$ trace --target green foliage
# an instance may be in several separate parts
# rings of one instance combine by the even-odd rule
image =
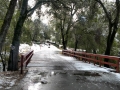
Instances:
[[[52,3],[47,3],[45,4],[46,8],[48,6],[50,9],[44,13],[41,12],[41,6],[35,11],[37,11],[38,19],[37,19],[33,21],[29,18],[25,21],[22,32],[23,31],[21,39],[21,43],[31,43],[31,41],[38,41],[42,42],[46,40],[50,40],[50,39],[56,43],[60,44],[65,41],[61,40],[64,38],[67,43],[67,47],[75,48],[75,41],[78,40],[78,48],[81,49],[85,49],[86,51],[91,53],[94,50],[97,52],[95,53],[104,54],[106,46],[106,44],[108,33],[108,23],[107,19],[103,10],[98,3],[94,0],[63,0],[59,1],[61,0],[55,2],[53,0]],[[6,38],[6,39],[9,44],[8,46],[10,46],[11,41],[13,37],[14,31],[13,31],[15,27],[19,16],[20,8],[18,8],[15,12],[12,20],[10,29]],[[8,0],[0,0],[0,11],[4,12],[2,13],[0,13],[0,25],[2,24],[3,20],[3,18],[5,15],[9,2],[6,1]],[[118,52],[120,48],[120,28],[118,31],[117,38],[116,36],[117,41],[114,41],[113,48],[111,51],[111,55],[117,55]],[[111,18],[114,18],[115,16],[115,10],[116,12],[115,4],[110,2],[103,2],[103,3],[107,8],[108,11],[110,11]],[[41,22],[41,15],[45,15],[46,13],[52,15],[49,25],[46,25]],[[36,2],[40,1],[41,0],[36,0]],[[28,8],[31,9],[31,7]],[[62,34],[63,32],[63,36]]]
[[[21,38],[21,43],[25,43],[30,44],[32,40],[32,30],[31,30],[33,25],[33,21],[32,21],[29,19],[28,18],[24,24],[23,28],[22,29],[22,33],[23,31]]]
[[[5,15],[6,14],[9,3],[9,1],[7,0],[0,0],[0,28],[2,24],[4,19]]]

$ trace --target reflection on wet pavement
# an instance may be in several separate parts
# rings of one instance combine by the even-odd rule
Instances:
[[[119,90],[119,85],[120,83],[115,82],[117,83],[116,84],[109,82],[107,81],[109,80],[105,80],[99,79],[103,76],[99,75],[102,73],[89,72],[83,71],[79,71],[63,70],[46,71],[36,70],[31,70],[28,72],[31,72],[26,75],[26,76],[22,82],[24,82],[24,84],[20,84],[23,86],[23,90],[115,90]],[[91,77],[94,80],[90,80]],[[101,88],[102,86],[102,89]]]

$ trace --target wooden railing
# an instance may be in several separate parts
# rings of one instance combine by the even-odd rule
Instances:
[[[93,65],[97,64],[101,67],[102,66],[107,65],[111,67],[112,68],[116,69],[116,72],[119,72],[119,67],[120,57],[114,56],[103,55],[99,54],[95,54],[82,52],[73,51],[67,50],[63,50],[62,52],[63,54],[77,58],[80,60],[84,60],[83,61],[91,63],[91,62],[95,64]],[[106,58],[108,61],[107,63],[105,60]]]
[[[33,55],[33,51],[30,51],[26,53],[21,55],[20,67],[21,69],[20,73],[23,74],[23,68],[26,68],[31,59]]]

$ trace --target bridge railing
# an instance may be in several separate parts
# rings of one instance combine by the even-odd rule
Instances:
[[[31,59],[33,55],[33,51],[33,50],[26,53],[21,55],[20,68],[20,73],[23,74],[23,69],[26,68]]]
[[[63,50],[62,52],[63,54],[77,58],[80,60],[91,63],[94,63],[94,65],[97,64],[101,67],[101,66],[108,65],[112,68],[116,69],[116,72],[119,72],[119,67],[120,57],[114,56],[105,55],[97,54],[88,53],[82,52],[73,51],[67,50]],[[106,58],[108,61],[107,63],[105,60]]]

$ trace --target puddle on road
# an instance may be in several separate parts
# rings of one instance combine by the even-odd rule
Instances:
[[[86,84],[91,84],[87,86],[95,85],[96,83],[100,85],[103,85],[107,83],[105,82],[108,82],[107,84],[108,85],[110,85],[111,82],[110,81],[109,83],[107,79],[108,78],[109,80],[109,74],[100,72],[88,71],[69,70],[42,70],[39,68],[29,68],[29,71],[26,76],[22,82],[22,88],[23,90],[79,90],[78,87],[79,89],[80,85],[86,88]],[[59,66],[57,67],[54,68],[64,68]],[[67,86],[70,86],[69,89],[68,88]],[[90,89],[88,90],[93,90],[94,89]],[[84,89],[80,89],[80,90],[84,90]],[[106,78],[106,74],[107,76],[107,78]],[[18,89],[13,89],[16,90]],[[87,90],[89,89],[85,89],[86,90]],[[98,90],[97,88],[96,90]],[[117,90],[116,88],[115,90]],[[59,86],[59,89],[58,88]]]
[[[94,76],[92,77],[97,76],[102,76],[98,73],[93,72],[95,73],[92,72],[79,72],[77,73],[73,73],[73,75],[84,76]]]
[[[68,71],[64,70],[54,70],[42,71],[39,69],[40,70],[34,69],[32,69],[27,75],[25,80],[23,85],[23,90],[74,90],[78,90],[78,89],[80,86],[80,85],[84,87],[85,88],[87,88],[86,84],[89,86],[96,85],[111,85],[110,83],[106,83],[107,81],[106,79],[106,82],[103,82],[103,80],[101,80],[101,76],[102,78],[103,76],[101,73],[85,71],[72,71],[66,70]],[[67,86],[70,86],[69,89],[68,88]],[[80,90],[84,90],[85,89],[80,89]],[[90,89],[88,90],[93,90],[94,89]],[[92,84],[91,82],[92,80]],[[96,90],[95,88],[94,90]],[[116,88],[115,90],[117,90]],[[59,86],[59,89],[58,88]],[[89,89],[86,89],[87,90]]]
[[[53,69],[56,70],[64,70],[65,67],[63,66],[54,66]]]
[[[42,75],[40,76],[45,77],[47,74],[47,72],[41,72],[37,75]]]

